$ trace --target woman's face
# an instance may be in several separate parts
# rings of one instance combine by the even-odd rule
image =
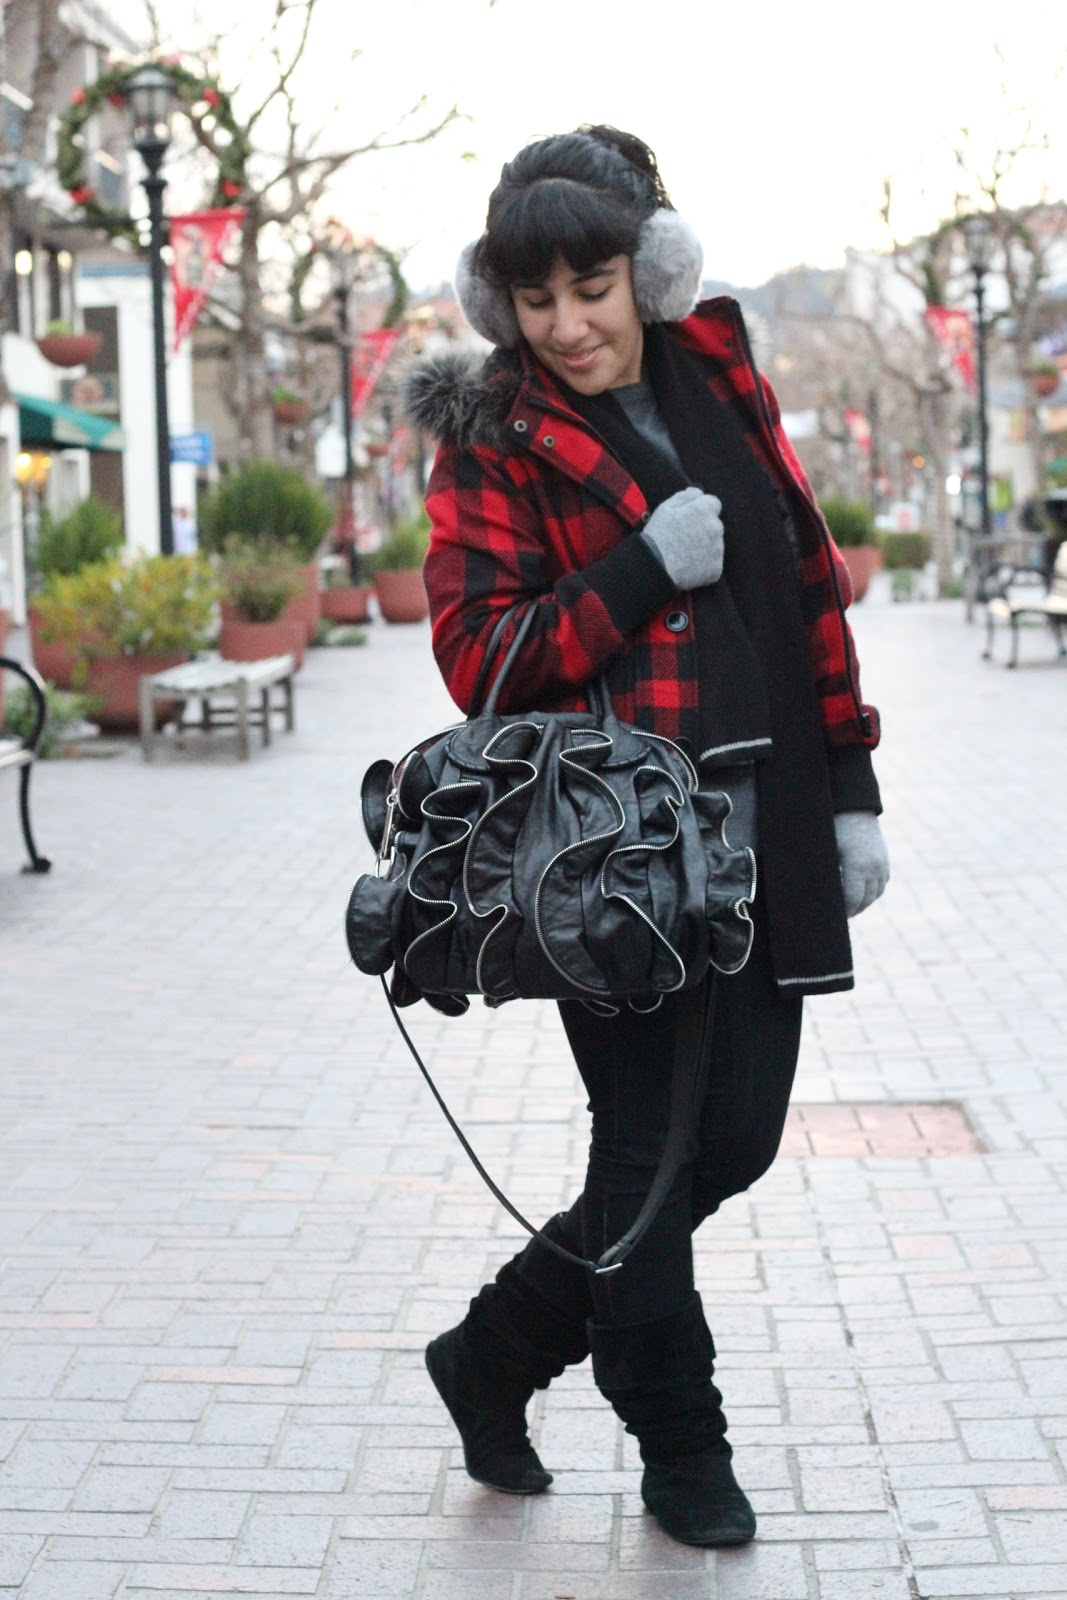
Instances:
[[[559,256],[544,282],[512,285],[511,293],[520,329],[541,363],[581,394],[592,395],[640,380],[643,349],[643,331],[634,300],[629,256],[621,254],[578,274]]]

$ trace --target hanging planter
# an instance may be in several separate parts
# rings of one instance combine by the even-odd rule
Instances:
[[[273,414],[277,423],[282,426],[291,427],[304,424],[310,415],[310,405],[308,401],[293,391],[279,387],[275,389],[272,399]]]
[[[35,341],[41,353],[51,364],[61,368],[70,368],[86,364],[95,357],[102,343],[102,335],[94,332],[77,333],[69,324],[53,323],[48,325],[46,332]]]
[[[1032,369],[1031,375],[1036,394],[1041,398],[1048,398],[1056,392],[1060,385],[1061,375],[1059,368],[1051,364],[1038,366]]]

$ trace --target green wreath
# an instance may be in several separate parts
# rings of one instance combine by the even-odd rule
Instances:
[[[213,208],[239,203],[247,184],[246,166],[251,152],[250,144],[235,118],[229,94],[215,81],[182,65],[180,59],[170,56],[150,62],[127,62],[111,68],[90,85],[75,91],[59,125],[56,170],[60,182],[88,219],[113,234],[121,234],[136,241],[138,232],[127,214],[102,206],[85,175],[83,127],[107,103],[122,108],[127,81],[148,63],[166,73],[174,83],[177,106],[187,115],[199,137],[219,129],[229,137],[218,157],[218,169],[210,203]]]
[[[410,289],[403,275],[401,257],[374,239],[367,239],[356,249],[377,255],[385,265],[390,280],[391,298],[381,326],[388,328],[396,326],[400,321],[410,300]],[[292,320],[296,325],[303,321],[305,314],[302,302],[302,294],[305,283],[323,248],[317,239],[312,239],[307,249],[296,257],[290,277],[289,292]]]

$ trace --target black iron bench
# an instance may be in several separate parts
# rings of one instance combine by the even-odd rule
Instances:
[[[1025,617],[1046,621],[1054,633],[1060,657],[1067,656],[1067,646],[1064,641],[1064,630],[1067,625],[1067,540],[1059,548],[1050,575],[1047,579],[1040,571],[1012,569],[1007,573],[1000,593],[990,596],[986,602],[986,644],[982,655],[986,659],[992,659],[995,622],[1001,621],[1010,625],[1012,637],[1008,667],[1017,667],[1020,623]],[[1012,587],[1023,575],[1033,585],[1028,592],[1021,593]]]
[[[0,673],[11,671],[27,681],[34,706],[34,724],[28,738],[0,738],[0,770],[10,768],[19,770],[19,802],[21,826],[30,860],[23,872],[42,874],[50,870],[52,862],[38,852],[31,827],[29,807],[29,788],[32,769],[47,721],[47,701],[43,682],[37,672],[14,659],[0,656]]]

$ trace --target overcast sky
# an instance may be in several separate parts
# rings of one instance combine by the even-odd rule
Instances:
[[[460,247],[482,229],[486,198],[504,161],[531,137],[596,120],[636,131],[655,148],[671,195],[705,241],[706,274],[743,286],[799,262],[832,267],[848,247],[885,243],[878,213],[883,177],[893,178],[901,236],[928,228],[951,208],[956,179],[949,146],[964,125],[980,157],[1019,131],[1005,108],[1026,106],[1054,144],[1050,156],[1032,159],[1020,187],[1031,197],[1045,178],[1052,199],[1067,196],[1067,88],[1062,10],[1046,0],[974,0],[966,5],[901,0],[882,6],[835,0],[717,4],[664,0],[422,0],[323,0],[300,92],[310,118],[324,120],[335,102],[328,142],[358,141],[382,127],[424,92],[431,113],[457,102],[467,118],[431,146],[357,162],[338,183],[336,208],[353,227],[410,250],[406,273],[416,288],[449,277]],[[273,0],[211,0],[208,16],[237,18],[223,74],[232,82],[247,72],[251,39],[273,12]],[[158,9],[181,41],[194,42],[185,0],[159,0]],[[138,0],[121,1],[132,21]]]

